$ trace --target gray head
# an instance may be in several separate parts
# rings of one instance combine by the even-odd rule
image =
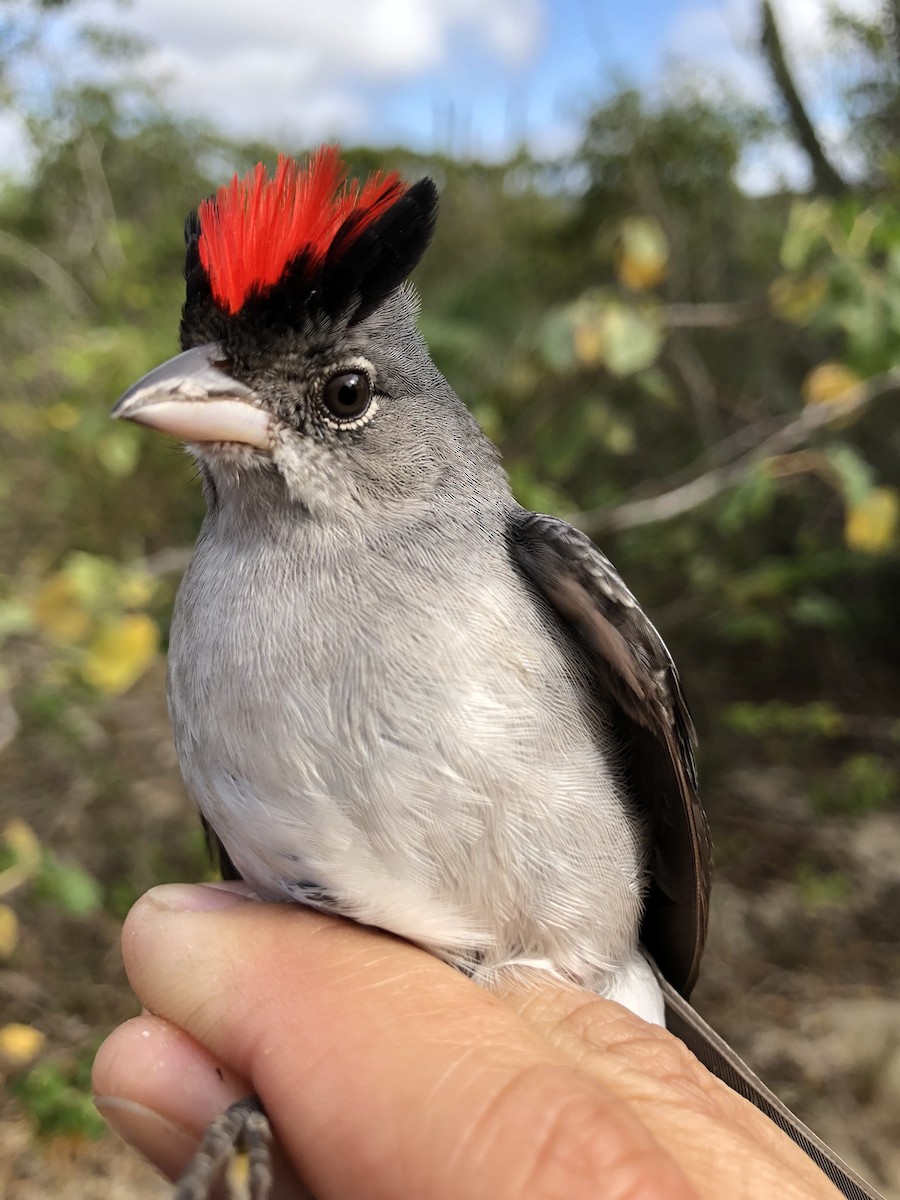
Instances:
[[[204,201],[186,222],[186,296],[181,327],[183,353],[145,376],[121,398],[113,413],[182,437],[199,460],[210,505],[242,504],[255,495],[265,510],[289,505],[324,518],[419,503],[451,475],[495,492],[503,478],[495,454],[432,361],[416,327],[417,301],[406,280],[432,239],[438,192],[429,178],[407,187],[396,174],[373,174],[363,186],[346,184],[346,169],[332,146],[317,151],[305,169],[282,157],[272,180],[261,165]]]

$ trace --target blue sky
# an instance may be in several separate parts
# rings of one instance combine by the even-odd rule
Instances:
[[[686,0],[634,0],[627,6],[595,0],[555,0],[540,7],[532,52],[520,60],[502,57],[462,35],[440,71],[420,75],[385,92],[378,110],[385,126],[424,142],[450,143],[457,150],[488,153],[523,138],[552,153],[557,145],[567,146],[589,104],[610,91],[619,77],[646,85],[659,77],[678,29],[680,15],[690,7]]]
[[[764,105],[773,101],[766,74],[753,51],[758,0],[477,0],[255,0],[130,0],[81,0],[57,16],[58,71],[70,74],[85,66],[71,51],[73,26],[82,21],[139,34],[149,47],[139,70],[169,80],[170,101],[239,135],[264,137],[295,146],[333,139],[378,145],[398,142],[490,158],[500,157],[523,139],[539,154],[563,155],[576,144],[583,114],[624,80],[657,92],[671,88],[680,74],[708,91],[724,86]],[[827,0],[776,0],[783,31],[803,82],[818,88],[817,69],[827,48]],[[0,120],[0,167],[15,158],[18,135],[14,115]],[[799,156],[773,146],[773,159],[762,167],[764,176],[801,170]],[[870,13],[881,0],[841,0],[843,7]]]

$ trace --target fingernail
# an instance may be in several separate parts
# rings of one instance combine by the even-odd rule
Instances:
[[[177,884],[159,885],[153,888],[147,893],[147,897],[154,903],[166,909],[182,911],[210,911],[248,902],[254,895],[252,889],[242,882],[226,882],[207,884]]]
[[[100,1096],[94,1098],[95,1107],[114,1133],[136,1150],[172,1181],[182,1173],[199,1146],[197,1139],[156,1112],[132,1101],[118,1097]]]

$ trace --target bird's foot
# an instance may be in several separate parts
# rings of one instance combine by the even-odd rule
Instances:
[[[173,1200],[211,1200],[218,1183],[223,1180],[227,1197],[247,1196],[249,1200],[267,1200],[271,1192],[273,1175],[271,1150],[272,1136],[271,1126],[258,1097],[245,1098],[233,1104],[210,1124],[198,1150],[176,1185]]]

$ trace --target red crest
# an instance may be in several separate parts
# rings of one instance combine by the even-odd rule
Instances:
[[[351,216],[355,218],[342,235],[343,248],[350,247],[357,237],[408,190],[397,173],[374,172],[363,185],[347,181],[347,168],[334,145],[317,149],[305,167],[285,156],[279,156],[273,179],[260,163],[242,179],[236,176],[200,205],[199,255],[216,303],[230,314],[236,314],[250,295],[275,285],[295,258],[306,253],[311,270],[323,262],[338,232]]]

